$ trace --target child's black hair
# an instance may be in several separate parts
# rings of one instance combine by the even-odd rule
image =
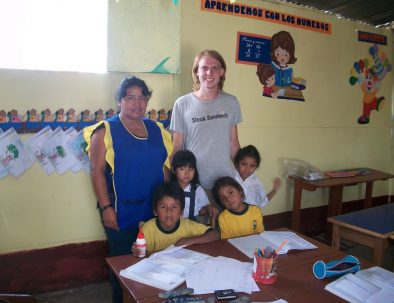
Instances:
[[[226,186],[230,186],[234,188],[240,192],[243,201],[245,197],[244,191],[242,187],[234,178],[230,177],[221,177],[215,181],[214,185],[212,189],[212,195],[215,201],[224,208],[225,208],[221,201],[219,197],[219,191],[221,187]]]
[[[191,151],[187,150],[181,150],[177,152],[176,152],[172,159],[171,168],[170,178],[171,182],[177,182],[176,173],[176,169],[182,167],[190,167],[195,169],[195,172],[194,177],[191,181],[191,183],[195,185],[199,184],[199,178],[197,168],[197,161],[195,156]]]
[[[261,160],[261,158],[259,153],[256,147],[252,145],[248,145],[248,146],[241,148],[237,153],[234,159],[235,168],[236,167],[238,167],[239,163],[242,159],[246,157],[250,157],[256,160],[257,168],[259,167]]]
[[[156,188],[153,194],[152,201],[152,205],[154,210],[157,210],[157,206],[160,200],[164,198],[165,197],[171,197],[179,201],[181,206],[181,210],[183,211],[185,206],[184,196],[184,192],[183,191],[177,183],[171,183],[173,182],[169,183],[164,183]]]

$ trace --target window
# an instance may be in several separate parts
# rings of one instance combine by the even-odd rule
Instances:
[[[0,0],[0,68],[22,69],[89,72],[106,72],[107,60],[107,0]]]

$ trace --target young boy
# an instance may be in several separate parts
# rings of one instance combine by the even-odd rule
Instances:
[[[146,239],[147,251],[151,252],[164,249],[173,244],[180,245],[188,245],[205,243],[214,241],[219,239],[219,234],[208,226],[196,222],[189,219],[182,218],[184,207],[183,190],[177,184],[171,183],[164,183],[156,189],[153,195],[153,210],[156,217],[143,224],[142,229]],[[133,254],[136,255],[135,243],[133,245]]]

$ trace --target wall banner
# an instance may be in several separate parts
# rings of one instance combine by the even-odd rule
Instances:
[[[307,30],[311,30],[317,32],[330,35],[332,31],[332,27],[331,23],[316,20],[308,18],[270,10],[264,8],[241,4],[232,4],[228,1],[208,0],[201,0],[201,10],[206,11],[230,15],[240,17],[248,18],[276,23]]]
[[[358,31],[358,41],[366,42],[371,43],[379,44],[383,45],[387,45],[387,36],[373,33],[361,31]]]

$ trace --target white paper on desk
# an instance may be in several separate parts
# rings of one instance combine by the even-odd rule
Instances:
[[[356,273],[356,276],[360,277],[361,279],[366,280],[379,287],[383,287],[388,289],[394,291],[394,273],[392,272],[377,266],[375,266],[370,268],[362,270]]]
[[[172,290],[181,284],[185,281],[184,270],[185,270],[184,266],[172,263],[162,259],[158,258],[150,258],[144,259],[133,265],[125,269],[120,271],[120,275],[127,278],[167,291]]]
[[[286,254],[290,250],[301,250],[316,249],[317,247],[311,243],[302,238],[296,234],[292,232],[284,231],[266,231],[259,234],[236,238],[228,239],[228,242],[235,246],[239,250],[250,258],[253,258],[254,251],[258,248],[265,248],[269,246],[276,250],[285,240],[289,241],[281,249],[278,254]]]
[[[195,264],[211,257],[208,255],[204,254],[179,247],[171,246],[169,248],[154,254],[125,269],[120,271],[121,276],[167,291],[172,290],[177,287],[185,281],[185,267]]]
[[[166,260],[179,264],[184,265],[184,266],[189,265],[196,264],[210,257],[209,255],[201,253],[187,249],[184,249],[185,246],[176,246],[172,245],[166,249],[156,253],[149,258],[154,258],[159,257]]]
[[[237,292],[244,292],[249,294],[253,291],[259,291],[259,289],[252,277],[252,263],[244,262],[229,258],[223,257],[212,257],[195,265],[187,267],[185,271],[186,282],[187,286],[194,289],[194,294],[203,294],[212,293],[216,290],[221,289],[233,289]]]
[[[379,303],[383,302],[388,303],[394,303],[394,292],[387,288],[380,287],[371,283],[367,280],[365,280],[351,273],[350,273],[326,285],[325,289],[338,296],[352,303]]]

